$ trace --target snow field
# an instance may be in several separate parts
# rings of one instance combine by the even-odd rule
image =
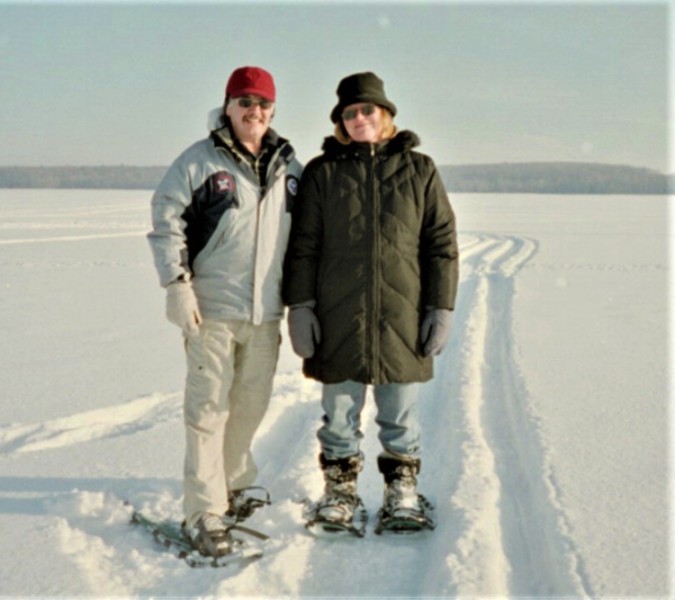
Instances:
[[[437,507],[437,531],[413,536],[375,536],[370,528],[365,538],[315,539],[303,529],[301,500],[320,496],[323,484],[318,466],[319,384],[304,378],[285,338],[270,408],[254,445],[262,484],[272,492],[273,504],[255,515],[249,524],[271,535],[264,558],[238,573],[220,569],[189,569],[129,524],[127,501],[158,517],[181,518],[183,360],[178,332],[163,320],[163,304],[146,241],[149,196],[146,192],[22,191],[0,191],[4,222],[0,227],[1,321],[6,328],[2,387],[9,401],[0,406],[0,541],[0,592],[3,596],[172,597],[615,597],[668,595],[667,499],[664,494],[667,465],[665,427],[664,280],[669,264],[657,237],[663,234],[663,204],[642,198],[460,197],[453,201],[460,221],[461,281],[450,346],[436,361],[436,377],[424,387],[419,407],[423,433],[423,464],[419,488]],[[362,417],[366,463],[358,489],[374,521],[384,486],[375,464],[380,447],[370,401]],[[639,355],[625,348],[639,345]]]

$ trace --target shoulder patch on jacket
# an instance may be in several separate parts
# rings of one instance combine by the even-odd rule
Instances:
[[[296,176],[292,175],[286,175],[286,212],[292,212],[297,195],[299,186],[299,180]]]
[[[239,205],[236,193],[236,182],[234,177],[227,171],[221,171],[212,175],[209,179],[206,185],[207,194],[211,197],[207,200],[214,204],[219,204],[223,201],[226,206],[223,208],[228,208]]]

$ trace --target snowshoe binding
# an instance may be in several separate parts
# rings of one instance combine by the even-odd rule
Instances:
[[[351,534],[357,537],[364,537],[368,519],[367,511],[360,498],[356,495],[356,498],[339,500],[335,498],[323,498],[317,502],[305,501],[304,516],[306,520],[305,527],[314,535],[318,537],[331,537],[343,534]]]
[[[249,518],[255,511],[264,506],[272,504],[269,492],[265,488],[258,486],[251,486],[231,491],[228,495],[228,499],[229,505],[225,515],[226,520],[232,520],[236,523],[241,522]]]

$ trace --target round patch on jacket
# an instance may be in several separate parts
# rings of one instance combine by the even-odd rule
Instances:
[[[298,182],[298,178],[292,175],[286,175],[286,212],[292,212],[294,204],[295,197],[297,196],[299,184]]]
[[[295,176],[289,175],[286,182],[287,190],[292,196],[296,196],[298,191],[298,180]]]

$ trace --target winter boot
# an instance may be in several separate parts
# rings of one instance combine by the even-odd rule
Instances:
[[[199,519],[194,527],[188,528],[184,522],[182,526],[183,533],[187,537],[194,548],[201,554],[205,556],[220,557],[230,553],[233,548],[233,540],[231,536],[230,529],[225,523],[221,517],[210,513],[204,513]]]
[[[417,478],[421,465],[420,459],[384,453],[378,457],[378,467],[385,480],[385,487],[382,507],[378,514],[378,524],[376,528],[376,533],[380,533],[385,529],[403,532],[416,531],[421,529],[434,527],[431,515],[432,506],[424,497],[417,492]]]
[[[348,525],[352,523],[355,510],[362,503],[356,492],[358,473],[363,469],[363,455],[359,454],[340,459],[329,459],[322,453],[319,458],[325,481],[324,494],[316,504],[316,511],[315,515],[317,521]]]

